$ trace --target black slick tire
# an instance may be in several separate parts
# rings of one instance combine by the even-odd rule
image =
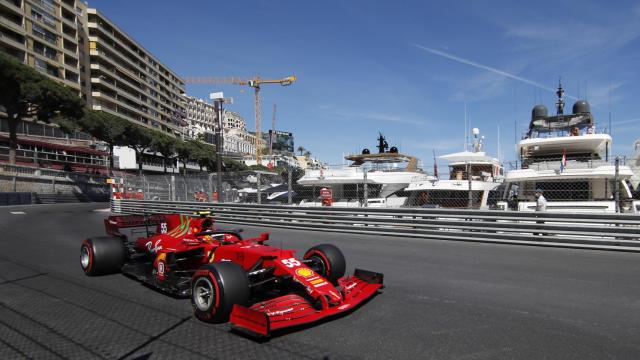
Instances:
[[[336,284],[338,279],[344,276],[346,268],[346,261],[340,249],[333,245],[329,244],[320,244],[309,249],[304,256],[304,260],[314,260],[309,266],[332,283]]]
[[[116,273],[120,271],[126,259],[126,250],[122,239],[115,237],[99,237],[89,238],[83,241],[80,251],[80,261],[82,269],[86,275],[92,276]]]
[[[202,321],[215,323],[226,322],[235,304],[247,306],[250,294],[249,282],[246,273],[242,267],[237,264],[230,262],[222,262],[218,263],[203,265],[199,269],[193,276],[191,286],[191,300],[195,316]]]

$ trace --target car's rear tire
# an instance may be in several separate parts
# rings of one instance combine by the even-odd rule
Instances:
[[[194,311],[194,315],[199,319],[203,321],[216,323],[229,321],[228,320],[234,304],[247,306],[250,294],[249,282],[246,273],[242,267],[237,264],[230,262],[221,262],[219,263],[203,265],[193,276],[191,288],[192,292],[191,299]]]
[[[344,276],[346,265],[346,261],[340,249],[333,245],[329,244],[320,244],[309,249],[304,256],[304,260],[313,260],[309,265],[312,269],[335,285],[338,279]]]
[[[119,272],[124,264],[126,257],[126,250],[122,239],[115,237],[96,237],[84,240],[81,246],[81,255],[80,260],[81,266],[86,275],[93,276]]]

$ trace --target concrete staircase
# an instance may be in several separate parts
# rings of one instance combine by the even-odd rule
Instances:
[[[38,203],[45,204],[67,203],[90,202],[89,198],[84,194],[76,193],[78,194],[71,194],[66,193],[66,194],[37,194],[38,199]]]

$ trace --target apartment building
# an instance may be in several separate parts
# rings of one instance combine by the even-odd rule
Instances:
[[[214,134],[217,128],[217,114],[214,105],[210,104],[203,100],[198,98],[185,95],[184,98],[184,102],[186,109],[186,120],[188,124],[185,133],[186,136],[193,139],[202,134]]]
[[[90,8],[83,1],[69,0],[0,0],[0,51],[10,54],[51,78],[77,91],[93,109],[113,113],[133,122],[179,136],[183,133],[185,110],[181,97],[185,92],[185,84],[177,75],[96,9]]]
[[[246,122],[242,116],[239,113],[231,111],[225,109],[223,118],[224,140],[224,150],[227,152],[251,156],[255,155],[256,149],[256,136],[246,130]],[[264,143],[261,139],[260,142],[261,146],[264,147]]]
[[[0,51],[10,54],[54,80],[81,93],[82,50],[80,32],[82,15],[87,7],[82,1],[68,0],[0,0]]]
[[[86,33],[87,68],[88,88],[88,103],[96,110],[100,110],[114,114],[141,125],[182,137],[184,128],[187,124],[185,120],[186,114],[183,98],[185,91],[185,85],[178,75],[164,65],[148,51],[97,10],[93,8],[88,8],[85,15]]]
[[[246,122],[242,116],[238,113],[224,109],[225,113],[223,119],[223,128],[228,129],[235,129],[233,128],[240,129],[246,131]]]

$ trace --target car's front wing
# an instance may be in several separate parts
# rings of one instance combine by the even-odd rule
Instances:
[[[235,305],[230,316],[231,325],[240,330],[259,336],[269,336],[272,331],[288,327],[297,326],[310,323],[351,310],[377,293],[383,286],[383,274],[357,269],[353,276],[342,278],[338,280],[343,299],[341,303],[318,309],[304,297],[294,294],[287,295],[257,303],[250,307]]]

